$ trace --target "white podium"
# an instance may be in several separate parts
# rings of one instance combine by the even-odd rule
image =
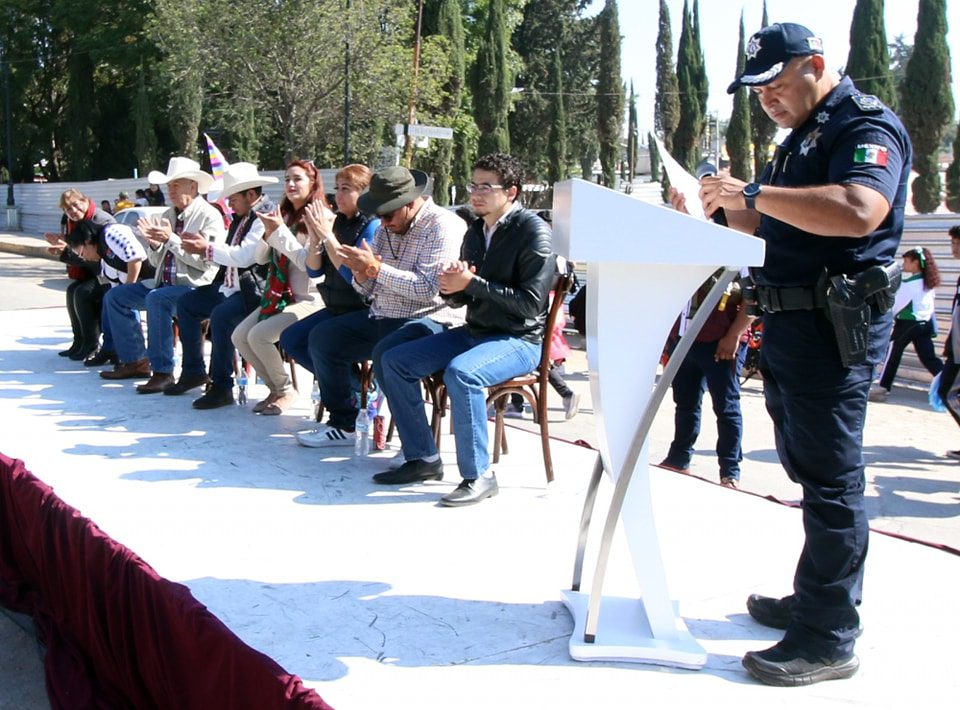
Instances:
[[[701,326],[741,267],[763,264],[764,241],[577,179],[556,184],[554,196],[554,249],[560,254],[587,265],[587,354],[600,449],[584,505],[571,591],[564,592],[565,602],[576,622],[569,646],[573,659],[634,661],[699,669],[706,663],[706,653],[687,630],[669,597],[654,521],[650,490],[647,433],[675,374]],[[617,521],[622,522],[642,598],[603,597],[603,582]],[[615,484],[601,539],[590,592],[580,591],[587,535],[600,478],[604,469]],[[725,270],[697,312],[655,388],[656,370],[668,334],[687,300],[705,280],[722,266]]]

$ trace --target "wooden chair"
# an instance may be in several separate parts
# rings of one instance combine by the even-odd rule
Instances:
[[[488,388],[487,406],[494,404],[495,418],[495,430],[493,440],[493,463],[498,463],[501,452],[509,454],[504,425],[504,407],[513,393],[520,394],[531,405],[535,423],[539,424],[545,472],[548,483],[554,481],[554,475],[549,440],[549,431],[547,411],[547,395],[549,388],[548,376],[551,363],[550,356],[550,345],[559,315],[564,305],[564,300],[573,282],[573,274],[559,275],[555,282],[544,334],[540,360],[536,370],[526,375],[516,377]]]

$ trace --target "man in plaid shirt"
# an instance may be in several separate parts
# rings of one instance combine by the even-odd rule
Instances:
[[[356,362],[372,358],[375,376],[382,381],[380,358],[382,353],[399,344],[440,332],[446,328],[463,322],[462,309],[451,310],[439,296],[441,265],[457,258],[467,225],[456,215],[423,196],[427,181],[425,172],[392,166],[374,174],[368,191],[359,197],[358,206],[362,212],[379,215],[381,222],[371,244],[333,247],[329,240],[320,245],[321,249],[335,248],[338,256],[352,273],[354,289],[371,300],[369,308],[344,314],[320,323],[309,335],[309,348],[324,407],[329,413],[327,423],[315,430],[298,433],[297,439],[301,445],[312,447],[353,445],[358,405],[352,391],[351,365]]]

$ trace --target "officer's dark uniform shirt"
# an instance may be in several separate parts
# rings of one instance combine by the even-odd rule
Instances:
[[[912,160],[912,148],[906,132],[898,117],[874,97],[858,92],[850,79],[846,77],[818,105],[804,124],[791,132],[765,170],[760,180],[762,184],[789,187],[811,187],[832,184],[858,184],[874,189],[883,195],[891,206],[890,211],[877,229],[867,237],[855,238],[817,236],[763,214],[757,234],[766,241],[766,255],[763,269],[753,271],[754,280],[761,285],[785,287],[816,284],[825,265],[830,274],[856,274],[873,265],[886,265],[895,260],[902,231],[908,178]]]

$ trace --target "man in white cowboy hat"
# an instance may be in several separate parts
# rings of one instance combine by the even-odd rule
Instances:
[[[401,167],[390,167],[374,174],[368,190],[358,198],[358,206],[363,213],[379,215],[381,223],[370,244],[363,243],[357,247],[341,245],[336,252],[352,272],[354,289],[371,300],[370,307],[332,318],[320,324],[310,332],[309,349],[324,406],[329,413],[328,423],[315,430],[298,434],[299,444],[309,447],[352,445],[355,439],[355,422],[358,410],[351,386],[350,367],[357,361],[372,359],[376,376],[380,378],[380,354],[395,345],[432,334],[463,322],[462,310],[451,310],[439,296],[441,265],[458,257],[466,225],[462,219],[422,195],[428,182],[426,173]]]
[[[156,278],[112,288],[105,297],[103,310],[109,321],[119,362],[113,370],[99,373],[105,379],[115,380],[150,377],[148,383],[138,386],[137,391],[144,394],[161,392],[173,385],[174,348],[172,322],[178,299],[191,289],[211,283],[218,272],[217,266],[204,257],[188,253],[182,246],[182,235],[199,234],[214,242],[223,242],[225,231],[222,214],[200,196],[209,191],[214,181],[211,175],[201,170],[198,163],[186,157],[170,158],[166,174],[153,170],[147,177],[152,184],[167,184],[171,206],[157,225],[142,218],[137,225],[150,246],[148,258],[156,268]],[[141,307],[147,311],[148,339],[145,345],[139,318]]]
[[[176,302],[182,350],[182,372],[177,383],[164,391],[164,395],[179,395],[213,381],[206,393],[192,403],[196,409],[212,409],[233,403],[233,363],[234,347],[230,336],[236,326],[259,304],[261,288],[253,270],[257,249],[263,242],[264,224],[256,216],[257,212],[268,213],[276,206],[261,190],[264,186],[278,182],[277,178],[260,175],[255,165],[245,162],[230,164],[223,176],[220,196],[225,198],[234,214],[225,243],[212,242],[199,234],[181,236],[183,248],[189,253],[205,257],[220,267],[212,284],[189,291]],[[204,366],[201,322],[208,317],[210,321],[211,351],[209,380]]]

